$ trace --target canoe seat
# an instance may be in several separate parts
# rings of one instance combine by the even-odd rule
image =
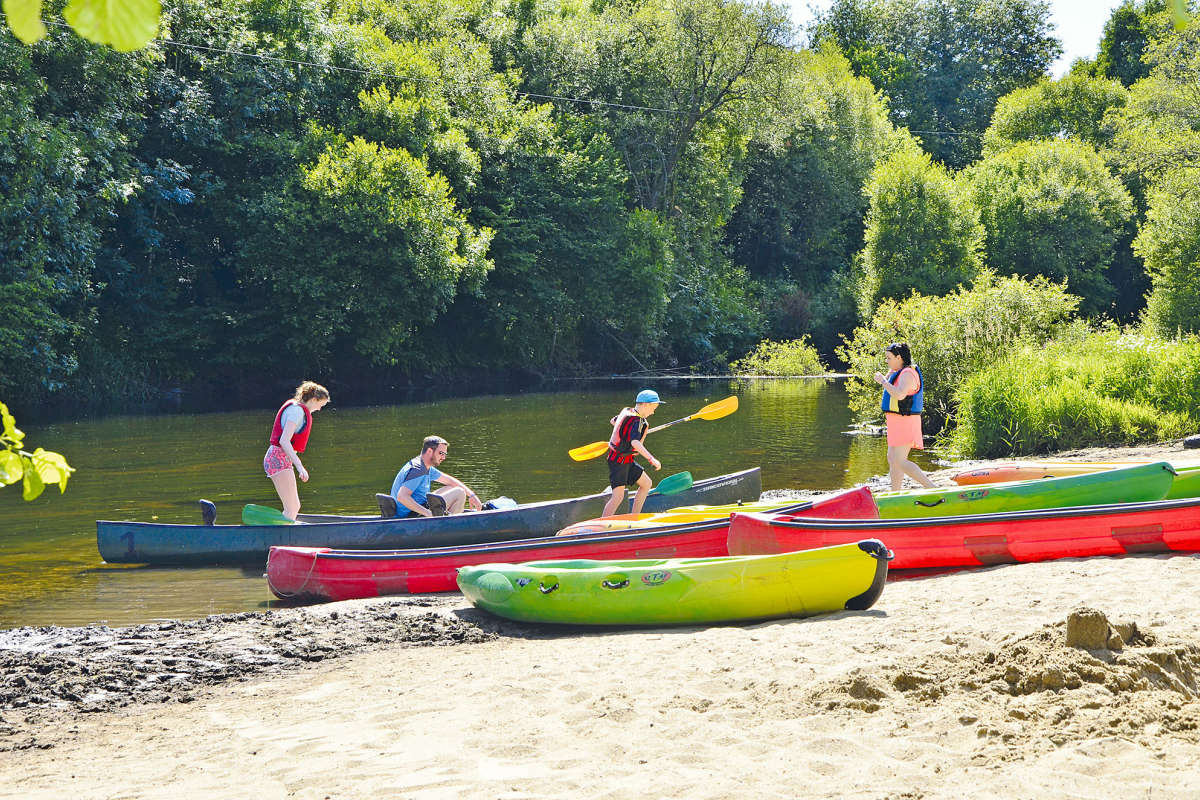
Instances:
[[[204,525],[211,526],[215,524],[216,510],[214,503],[205,499],[201,499],[197,501],[200,508]]]
[[[386,518],[393,518],[397,516],[397,503],[394,497],[389,494],[383,493],[376,493],[376,497],[380,510],[381,517]]]

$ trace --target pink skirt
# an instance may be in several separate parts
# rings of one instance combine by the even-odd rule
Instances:
[[[266,452],[263,463],[264,470],[269,477],[292,467],[292,463],[286,453],[277,445],[271,445]]]
[[[892,447],[902,447],[906,446],[915,449],[923,449],[923,438],[921,420],[921,414],[903,415],[889,412],[885,414],[887,430],[887,446]]]

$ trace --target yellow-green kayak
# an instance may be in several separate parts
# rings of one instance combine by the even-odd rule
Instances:
[[[457,586],[476,607],[516,621],[584,625],[646,625],[701,624],[786,617],[800,617],[843,610],[863,610],[874,604],[883,590],[890,554],[881,542],[873,540],[782,554],[687,559],[612,561],[574,560],[468,566],[458,569]]]

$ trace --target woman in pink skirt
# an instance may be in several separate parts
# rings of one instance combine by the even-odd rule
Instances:
[[[309,474],[298,457],[305,449],[312,430],[313,414],[323,408],[330,400],[329,391],[313,381],[304,381],[296,390],[294,397],[284,402],[276,414],[269,439],[269,446],[263,461],[264,470],[273,483],[283,506],[283,515],[290,520],[296,520],[300,507],[297,483],[297,471],[301,481],[308,482]]]
[[[905,473],[926,488],[933,488],[934,484],[916,464],[907,458],[912,448],[923,449],[923,437],[920,414],[923,409],[923,381],[919,368],[912,364],[908,343],[892,343],[885,349],[888,371],[887,376],[877,371],[873,379],[883,386],[881,408],[885,415],[887,431],[887,454],[892,491],[901,489]]]

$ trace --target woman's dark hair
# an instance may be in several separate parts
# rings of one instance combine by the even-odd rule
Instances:
[[[888,352],[898,356],[901,358],[905,367],[911,366],[912,363],[910,349],[908,344],[903,342],[890,344],[884,349]]]

